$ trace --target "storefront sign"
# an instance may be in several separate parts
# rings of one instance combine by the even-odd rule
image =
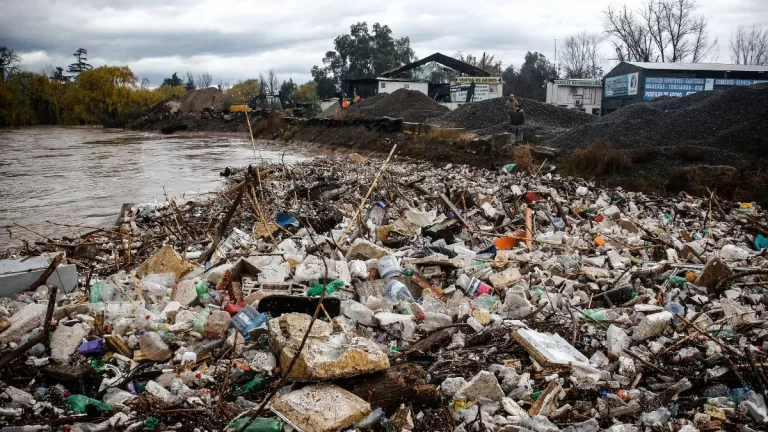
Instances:
[[[578,79],[571,80],[565,79],[557,79],[559,80],[554,80],[554,84],[558,85],[576,87],[602,87],[602,80]]]
[[[470,85],[466,83],[466,85],[451,86],[451,102],[466,103],[467,95]],[[490,86],[486,84],[476,84],[471,102],[476,102],[486,100],[490,98]]]
[[[763,83],[767,83],[768,80],[760,80],[738,79],[714,79],[714,86],[724,86],[722,87],[731,86],[748,86]]]
[[[467,83],[471,83],[473,82],[479,84],[498,84],[502,83],[501,77],[456,77],[456,83],[462,84]]]
[[[643,96],[644,100],[651,100],[657,97],[663,96],[678,97],[683,97],[701,91],[707,90],[712,88],[707,88],[707,80],[703,78],[686,78],[664,77],[646,77]]]
[[[605,78],[604,97],[623,97],[637,95],[638,89],[639,73],[633,73],[609,78]]]

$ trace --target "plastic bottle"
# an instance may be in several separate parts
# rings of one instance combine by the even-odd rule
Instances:
[[[424,318],[421,324],[427,327],[432,328],[437,328],[447,326],[452,324],[454,322],[450,316],[440,313],[426,312],[424,314]]]
[[[164,362],[173,356],[173,352],[163,340],[159,334],[155,332],[145,332],[139,336],[139,344],[142,352],[149,360]]]
[[[337,279],[329,283],[327,283],[325,287],[326,291],[326,295],[333,293],[344,286],[344,281]],[[321,296],[323,289],[323,284],[319,284],[314,286],[307,291],[306,295],[312,297]]]
[[[86,396],[78,394],[74,394],[69,396],[66,400],[66,405],[68,409],[77,413],[86,413],[87,406],[93,406],[100,411],[112,411],[113,407],[105,402],[90,398]]]
[[[253,306],[249,305],[241,310],[231,321],[231,324],[248,340],[250,337],[249,333],[257,328],[264,327],[268,321],[268,317],[266,315],[259,312]]]
[[[386,212],[386,204],[380,201],[374,204],[369,211],[366,220],[366,225],[372,224],[374,227],[382,225],[383,220]]]
[[[682,286],[686,283],[686,279],[685,277],[675,276],[671,276],[668,281],[672,284],[679,285],[677,286]]]
[[[103,286],[102,282],[96,282],[90,287],[89,303],[101,303],[103,300],[102,292]]]
[[[676,315],[678,314],[684,317],[684,307],[680,303],[674,302],[670,302],[665,305],[665,310],[666,310],[673,314],[673,322],[676,326],[680,320]]]
[[[211,312],[209,307],[206,307],[196,314],[193,320],[193,330],[200,334],[204,334],[204,329],[209,317]]]
[[[493,288],[476,278],[472,277],[462,274],[457,278],[456,285],[460,287],[467,295],[473,298],[483,294],[487,294],[489,295],[493,294]]]
[[[236,387],[232,394],[236,396],[256,391],[257,391],[263,387],[266,382],[266,379],[261,377],[255,377],[241,386]]]
[[[377,264],[379,272],[380,277],[386,279],[402,275],[402,271],[398,260],[395,256],[391,255],[386,255],[378,259]]]
[[[370,326],[374,324],[374,313],[368,307],[354,300],[344,300],[341,305],[341,311],[344,316],[354,320],[361,325]]]
[[[280,421],[268,418],[255,418],[252,422],[250,417],[242,417],[230,423],[227,427],[228,430],[235,430],[239,431],[245,424],[249,424],[249,425],[244,432],[281,432],[282,428]]]
[[[385,295],[387,299],[393,302],[406,301],[413,301],[413,297],[409,290],[404,284],[397,280],[394,279],[389,281],[385,287]]]

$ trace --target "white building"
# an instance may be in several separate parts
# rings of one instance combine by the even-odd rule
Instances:
[[[380,77],[375,79],[378,81],[378,93],[392,93],[397,90],[402,88],[421,92],[426,95],[428,95],[429,86],[429,82],[413,81]]]
[[[572,109],[577,109],[595,115],[600,115],[601,110],[602,92],[602,80],[596,79],[560,79],[547,82],[546,103]]]

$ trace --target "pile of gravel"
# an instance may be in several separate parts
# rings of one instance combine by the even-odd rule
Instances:
[[[581,126],[595,121],[598,117],[578,110],[566,108],[529,99],[521,98],[519,100],[521,106],[526,113],[526,123],[530,123],[531,126],[546,130],[553,129],[566,129]]]
[[[435,119],[430,120],[430,123],[440,126],[449,127],[459,127],[474,131],[479,135],[489,135],[507,132],[507,115],[506,98],[496,98],[487,100],[463,105],[455,110]],[[526,114],[526,122],[524,126],[524,133],[555,132],[590,123],[597,118],[583,112],[555,106],[529,99],[518,98],[519,102]]]
[[[430,118],[439,116],[447,112],[448,108],[434,101],[421,92],[407,89],[399,89],[392,93],[381,93],[351,106],[344,111],[344,118],[368,118],[391,117],[401,118],[407,122],[423,122]]]
[[[640,148],[657,147],[672,147],[683,145],[711,148],[713,153],[728,152],[764,157],[768,155],[768,83],[754,86],[733,87],[729,89],[700,92],[681,98],[661,97],[648,102],[630,105],[598,119],[592,123],[572,129],[565,135],[554,138],[550,144],[565,149],[581,147],[597,141],[608,140],[620,150],[629,151]]]
[[[178,108],[183,112],[199,112],[206,108],[220,108],[222,103],[223,93],[217,88],[211,87],[203,89],[189,91],[180,97],[178,100],[182,105]]]

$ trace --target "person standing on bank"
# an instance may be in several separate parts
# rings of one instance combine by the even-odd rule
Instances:
[[[510,132],[515,134],[515,144],[522,144],[523,140],[523,132],[522,127],[525,121],[525,114],[520,105],[513,94],[510,94],[507,104],[508,114],[508,120],[510,128]]]

